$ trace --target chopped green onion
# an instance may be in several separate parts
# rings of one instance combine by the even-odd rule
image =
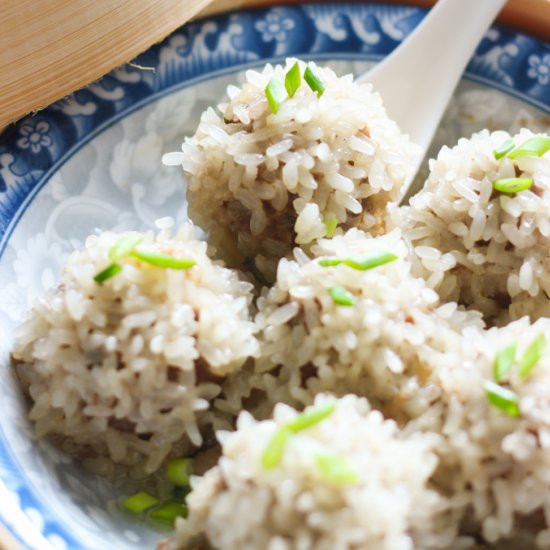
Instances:
[[[122,266],[117,263],[113,263],[106,268],[95,275],[93,279],[97,284],[101,284],[107,280],[119,274],[122,270]]]
[[[115,243],[110,249],[108,253],[108,256],[112,261],[116,261],[128,256],[129,256],[136,246],[143,240],[143,236],[139,234],[131,234],[124,236]]]
[[[482,383],[489,403],[498,408],[510,416],[516,417],[520,415],[518,399],[517,394],[511,390],[501,386],[491,381],[487,380]]]
[[[368,257],[361,259],[355,259],[351,258],[343,261],[344,264],[354,269],[362,271],[372,269],[379,266],[389,263],[398,259],[398,257],[394,254],[386,252],[376,256]]]
[[[331,267],[343,264],[354,269],[364,271],[395,261],[399,257],[394,254],[385,252],[378,255],[362,258],[353,258],[341,259],[333,258],[323,259],[319,261],[319,265],[326,267]]]
[[[261,463],[264,469],[272,469],[280,463],[286,445],[292,433],[285,425],[277,430],[269,442],[263,454],[262,453]]]
[[[327,258],[319,260],[319,265],[323,267],[331,267],[340,265],[342,262],[342,260],[338,258]]]
[[[166,469],[168,479],[178,486],[182,487],[186,487],[190,485],[189,478],[193,470],[193,463],[192,459],[186,458],[175,458],[168,462]]]
[[[526,142],[512,150],[507,156],[511,159],[526,156],[534,156],[539,157],[550,150],[550,137],[539,136],[528,139]]]
[[[336,455],[320,455],[316,457],[317,465],[324,479],[332,483],[343,485],[350,485],[358,483],[359,477],[357,473],[345,457]]]
[[[508,139],[499,147],[493,151],[494,159],[498,160],[504,157],[514,148],[514,144],[513,140],[509,139]]]
[[[285,427],[289,430],[294,433],[307,429],[314,426],[329,416],[334,412],[336,405],[336,401],[332,401],[317,407],[311,408],[305,411],[286,424]]]
[[[314,408],[310,408],[282,426],[277,430],[269,442],[262,456],[261,461],[263,468],[268,470],[277,466],[281,461],[285,446],[292,435],[296,433],[307,429],[317,424],[329,416],[335,410],[336,404],[335,400]]]
[[[329,293],[334,303],[341,306],[345,306],[349,307],[354,305],[354,300],[353,295],[344,288],[340,287],[333,287],[329,289]]]
[[[326,84],[310,63],[308,65],[304,73],[304,79],[312,90],[317,93],[318,97],[321,97],[324,92],[326,88]]]
[[[324,224],[326,229],[326,237],[328,238],[332,238],[336,229],[338,224],[338,220],[335,218],[331,218],[324,220]]]
[[[493,377],[496,382],[502,381],[513,366],[515,358],[517,344],[515,341],[498,351],[493,366]]]
[[[174,500],[170,500],[161,504],[161,505],[152,510],[148,515],[149,518],[166,524],[173,525],[177,517],[186,517],[188,512],[187,507],[183,504]]]
[[[266,87],[265,92],[271,112],[275,114],[278,112],[282,103],[286,98],[287,94],[285,88],[281,79],[278,75],[274,75]]]
[[[297,61],[293,66],[287,73],[285,79],[285,87],[289,97],[293,97],[296,92],[301,84],[301,80],[300,67]]]
[[[493,188],[498,191],[510,194],[517,193],[524,190],[531,188],[534,182],[532,178],[505,178],[493,181]]]
[[[519,374],[522,378],[527,378],[537,363],[545,353],[547,344],[545,335],[541,333],[530,344],[525,351],[520,361]]]
[[[134,514],[140,514],[145,511],[151,508],[159,503],[158,499],[148,493],[142,491],[128,498],[121,502],[121,506],[128,511]]]
[[[170,255],[155,252],[151,252],[134,250],[130,255],[143,262],[148,263],[156,267],[181,270],[190,268],[196,265],[196,261],[182,258],[176,258]]]

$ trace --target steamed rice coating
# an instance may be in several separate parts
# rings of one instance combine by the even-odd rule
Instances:
[[[247,358],[257,352],[255,329],[249,318],[251,287],[226,268],[212,262],[206,255],[206,244],[195,239],[193,226],[184,226],[173,238],[164,230],[156,236],[151,232],[145,234],[139,249],[195,260],[196,265],[188,270],[163,269],[131,258],[123,260],[123,272],[99,285],[92,278],[109,264],[108,251],[123,236],[108,232],[88,238],[85,249],[72,254],[61,276],[59,286],[36,303],[29,318],[19,330],[13,356],[21,380],[33,402],[30,414],[38,435],[51,434],[64,437],[64,448],[88,457],[106,456],[116,463],[144,465],[145,471],[153,471],[176,444],[181,453],[202,441],[204,411],[219,392],[220,377],[241,367]]]
[[[438,394],[438,387],[432,383],[432,370],[447,361],[447,353],[457,340],[446,338],[447,332],[456,333],[456,326],[479,325],[478,317],[460,312],[448,304],[440,312],[436,294],[421,280],[411,276],[406,247],[398,231],[376,238],[369,238],[359,230],[351,230],[345,236],[322,240],[315,250],[324,258],[361,258],[389,251],[400,257],[396,261],[363,272],[344,265],[325,267],[320,265],[319,258],[311,260],[298,250],[296,261],[280,260],[277,283],[258,300],[257,326],[260,330],[261,354],[252,368],[244,370],[240,379],[246,378],[246,384],[232,384],[223,395],[228,407],[236,407],[239,400],[259,417],[265,417],[277,401],[297,406],[309,405],[318,392],[329,391],[339,395],[351,393],[367,397],[388,416],[403,421],[422,412]],[[343,287],[353,295],[355,302],[352,307],[337,305],[328,292],[334,287]]]
[[[349,395],[338,400],[334,412],[315,426],[293,435],[285,447],[280,464],[267,471],[262,465],[262,454],[276,430],[298,414],[293,409],[281,404],[275,408],[273,420],[257,422],[246,411],[240,415],[236,432],[218,434],[224,451],[218,465],[204,476],[193,480],[193,489],[188,497],[189,517],[178,521],[176,537],[166,546],[171,549],[192,547],[201,540],[213,548],[228,550],[269,548],[286,549],[310,548],[319,550],[346,549],[408,550],[433,547],[430,542],[437,540],[444,545],[450,541],[449,534],[439,530],[435,520],[441,505],[439,497],[426,486],[436,462],[432,449],[438,439],[421,433],[403,440],[394,422],[384,420],[379,412],[371,410],[366,400]],[[358,476],[352,484],[337,483],[324,477],[316,463],[319,456],[341,456]],[[316,397],[315,407],[334,399],[325,395]]]
[[[355,226],[374,232],[384,231],[387,201],[397,201],[402,186],[414,169],[413,159],[418,150],[386,115],[380,98],[368,84],[355,84],[351,75],[339,78],[328,68],[315,68],[328,85],[320,99],[304,81],[294,96],[285,100],[276,115],[271,112],[264,89],[274,74],[283,77],[296,60],[290,58],[284,66],[266,66],[262,72],[247,71],[243,88],[228,87],[229,102],[219,106],[219,113],[209,108],[203,115],[195,135],[183,144],[181,154],[170,154],[164,162],[181,164],[188,177],[188,197],[190,217],[208,232],[210,239],[228,262],[238,265],[248,258],[256,259],[256,266],[264,276],[273,280],[277,259],[289,254],[295,245],[307,246],[327,233],[324,221],[333,219],[344,229]],[[302,75],[306,65],[300,61]]]
[[[468,330],[462,344],[462,352],[454,357],[455,365],[442,367],[438,372],[442,392],[431,408],[407,426],[406,433],[421,431],[442,434],[442,439],[435,450],[440,463],[432,480],[441,492],[450,496],[450,506],[462,516],[462,531],[480,537],[488,543],[497,544],[512,538],[511,548],[550,548],[550,355],[548,347],[527,378],[519,376],[519,363],[528,346],[542,333],[550,338],[550,320],[542,319],[532,325],[524,318],[503,328],[494,328],[488,331]],[[489,402],[482,385],[485,380],[493,380],[493,369],[496,356],[500,349],[517,341],[516,360],[510,372],[500,384],[518,394],[520,417],[510,416]]]
[[[501,325],[527,314],[533,319],[550,314],[549,300],[550,290],[550,151],[539,158],[529,157],[495,159],[493,151],[509,139],[519,146],[535,135],[524,129],[512,137],[502,131],[489,133],[486,129],[468,139],[461,139],[453,149],[443,147],[436,160],[430,162],[430,174],[423,189],[409,201],[411,206],[397,213],[397,223],[404,227],[404,235],[414,243],[416,255],[415,274],[424,277],[430,286],[437,290],[443,301],[457,301],[469,308],[481,311],[489,322]],[[531,177],[534,182],[533,188],[514,194],[507,194],[495,191],[492,182],[498,179],[516,177]]]

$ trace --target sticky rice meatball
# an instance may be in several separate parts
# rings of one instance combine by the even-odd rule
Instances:
[[[437,396],[438,388],[431,382],[433,369],[445,362],[449,350],[446,334],[469,324],[480,324],[479,316],[458,311],[451,303],[440,309],[436,293],[421,280],[411,276],[407,248],[398,231],[372,239],[355,228],[343,236],[323,240],[314,248],[320,257],[311,259],[298,249],[296,260],[280,260],[276,285],[264,292],[257,302],[258,312],[255,320],[260,331],[261,351],[252,368],[242,372],[246,383],[230,385],[224,396],[229,406],[236,407],[239,400],[258,417],[265,417],[277,401],[300,407],[310,404],[317,393],[327,391],[340,395],[351,393],[366,397],[387,416],[402,421],[419,414]]]
[[[193,446],[199,446],[209,425],[216,424],[215,417],[206,409],[220,391],[220,382],[226,374],[238,370],[258,349],[254,326],[249,317],[251,285],[240,281],[234,273],[209,259],[206,254],[206,244],[195,239],[193,226],[185,225],[173,237],[166,228],[156,235],[152,232],[105,233],[87,238],[85,250],[73,252],[61,276],[58,287],[36,302],[27,320],[17,331],[13,359],[19,377],[33,404],[29,415],[39,436],[54,435],[65,450],[79,455],[105,473],[112,471],[112,463],[118,463],[153,472],[171,451],[185,454]],[[221,415],[218,428],[230,425]]]
[[[432,480],[442,493],[449,494],[456,510],[461,510],[463,536],[470,535],[470,541],[478,540],[499,548],[548,548],[550,544],[550,522],[548,516],[550,499],[550,320],[542,319],[532,325],[524,318],[501,328],[494,328],[488,331],[470,331],[464,340],[462,353],[456,355],[454,367],[445,366],[439,371],[442,393],[416,425],[409,425],[408,430],[414,431],[420,423],[426,428],[443,436],[435,451],[439,458],[439,464]]]
[[[170,153],[163,158],[166,164],[182,164],[188,182],[187,195],[190,218],[208,232],[210,241],[232,266],[254,264],[262,277],[273,282],[278,259],[289,254],[295,245],[308,247],[314,240],[337,231],[358,227],[373,233],[384,232],[386,223],[386,204],[399,198],[402,185],[413,173],[417,149],[386,114],[379,95],[373,92],[369,84],[356,84],[351,75],[338,77],[329,69],[289,59],[284,66],[266,66],[262,72],[248,71],[242,88],[228,87],[229,101],[215,110],[210,108],[203,114],[195,135],[184,142],[181,153]],[[286,76],[298,85],[295,90],[285,91]]]
[[[550,314],[550,137],[523,130],[513,137],[502,131],[491,133],[485,130],[467,139],[462,139],[451,149],[444,147],[430,164],[430,174],[423,189],[410,200],[410,207],[402,210],[399,225],[405,226],[404,235],[414,243],[416,258],[415,273],[427,279],[429,285],[438,291],[443,301],[455,301],[467,307],[481,311],[489,324],[501,325],[527,314],[533,319]]]
[[[192,492],[188,495],[189,517],[178,521],[175,537],[159,547],[168,550],[209,547],[214,549],[275,548],[287,549],[312,548],[323,550],[338,548],[373,550],[411,550],[415,548],[449,547],[449,534],[439,529],[436,520],[441,498],[427,487],[427,481],[437,463],[432,448],[437,439],[420,433],[403,439],[394,421],[385,421],[379,411],[371,411],[367,401],[350,395],[337,400],[321,394],[313,406],[300,413],[282,404],[276,407],[273,420],[257,422],[246,411],[240,415],[236,432],[218,434],[224,450],[219,464],[201,478],[194,478]]]

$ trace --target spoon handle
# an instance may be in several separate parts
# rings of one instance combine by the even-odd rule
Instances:
[[[410,138],[426,151],[457,83],[480,40],[507,0],[439,0],[413,32],[389,57],[358,80],[371,82],[376,90],[380,93],[389,116],[393,118]]]

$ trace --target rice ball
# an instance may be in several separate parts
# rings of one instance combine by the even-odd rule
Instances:
[[[438,387],[432,383],[432,370],[447,361],[447,354],[461,344],[458,334],[465,325],[481,326],[479,316],[459,311],[450,304],[441,308],[436,293],[421,280],[411,276],[407,247],[398,230],[372,239],[355,228],[344,236],[321,240],[314,250],[319,257],[311,259],[298,249],[295,260],[281,259],[275,286],[264,290],[257,302],[258,312],[255,319],[261,344],[260,356],[236,377],[242,383],[230,383],[220,401],[227,401],[227,406],[236,407],[239,402],[258,417],[267,417],[275,403],[282,402],[298,407],[311,404],[317,393],[326,391],[340,395],[351,393],[366,397],[387,416],[402,422],[424,410],[438,395]]]
[[[484,130],[468,139],[462,139],[451,149],[443,146],[436,160],[430,161],[430,174],[422,190],[410,200],[410,206],[396,213],[399,225],[404,226],[404,235],[413,243],[415,251],[415,274],[424,277],[444,301],[455,301],[469,308],[481,311],[489,324],[502,325],[528,314],[533,319],[550,315],[550,145],[550,137],[523,130],[513,136],[501,131],[490,133]],[[531,148],[537,143],[546,143],[546,147],[521,152],[524,147]]]
[[[274,279],[278,259],[290,254],[295,244],[306,248],[318,238],[355,226],[377,234],[386,231],[386,203],[399,199],[403,183],[413,176],[417,149],[386,114],[380,96],[371,90],[371,84],[356,84],[351,75],[340,77],[330,70],[290,58],[283,67],[267,65],[261,72],[248,70],[243,87],[228,87],[229,101],[219,106],[218,111],[210,108],[203,114],[195,135],[184,142],[181,153],[171,153],[164,158],[166,164],[182,164],[188,182],[187,195],[190,218],[208,232],[210,241],[231,266],[254,265],[260,278]],[[275,79],[282,87],[286,76],[297,62],[301,76],[300,85],[292,97],[285,96],[274,113],[267,100],[266,87]],[[305,82],[306,70],[313,71],[326,86],[321,96]]]
[[[249,317],[249,307],[252,301],[251,284],[240,281],[232,271],[210,260],[206,254],[206,243],[195,239],[193,226],[186,225],[172,237],[169,229],[158,232],[116,234],[109,232],[87,238],[85,250],[73,252],[61,275],[58,287],[36,302],[27,321],[18,329],[12,357],[19,377],[33,404],[29,415],[38,436],[55,435],[65,450],[80,455],[97,465],[104,457],[103,472],[112,472],[112,463],[127,464],[150,474],[172,452],[183,454],[200,445],[211,426],[228,427],[230,423],[223,414],[213,415],[207,409],[218,394],[223,377],[240,369],[247,359],[258,352],[255,328]],[[111,265],[119,265],[113,276],[104,278]]]
[[[472,543],[479,541],[505,548],[548,548],[550,544],[550,523],[547,516],[550,506],[550,346],[550,320],[542,319],[531,325],[526,317],[501,328],[494,327],[488,331],[468,330],[461,354],[455,356],[455,365],[446,365],[438,371],[442,392],[430,410],[407,426],[407,432],[424,431],[441,434],[442,438],[434,451],[440,460],[431,482],[444,494],[450,495],[451,505],[461,515],[462,535],[469,535]]]
[[[239,416],[237,432],[218,434],[224,451],[218,465],[201,477],[192,480],[192,491],[187,498],[189,517],[178,521],[175,537],[160,546],[165,550],[208,547],[227,550],[248,548],[315,549],[353,548],[384,550],[411,550],[415,548],[448,547],[453,532],[446,532],[436,523],[442,499],[427,487],[427,481],[437,464],[432,450],[438,439],[424,434],[415,434],[403,439],[395,423],[384,419],[379,411],[371,411],[367,401],[350,395],[337,400],[326,395],[319,395],[313,405],[300,415],[290,407],[280,404],[275,408],[273,420],[257,422],[245,411]],[[332,404],[333,411],[321,420],[290,434],[273,460],[273,442],[292,425],[305,424],[304,418],[328,410]]]

